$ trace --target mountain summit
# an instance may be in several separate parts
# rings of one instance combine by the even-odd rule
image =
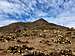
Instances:
[[[41,18],[42,19],[39,19],[33,22],[35,25],[48,25],[49,24],[45,19]]]
[[[39,22],[44,22],[48,23],[45,19],[41,18],[35,21],[36,22],[41,21]]]

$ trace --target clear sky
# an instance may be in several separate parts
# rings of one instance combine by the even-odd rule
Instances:
[[[42,18],[46,19],[48,22],[55,23],[61,25],[72,27],[75,27],[75,0],[0,0],[0,26],[4,26],[14,22],[24,22],[33,21],[37,19]]]

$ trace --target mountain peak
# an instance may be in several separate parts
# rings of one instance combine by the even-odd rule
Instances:
[[[47,22],[45,19],[41,18],[36,21]]]
[[[45,19],[41,18],[33,22],[36,24],[43,25],[44,24],[48,24],[48,23]]]

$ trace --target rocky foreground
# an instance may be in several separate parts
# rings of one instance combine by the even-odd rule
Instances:
[[[26,55],[31,56],[60,56],[65,55],[63,56],[67,55],[70,56],[74,55],[74,48],[73,50],[74,47],[72,43],[73,42],[74,43],[74,41],[73,41],[72,41],[72,37],[73,39],[74,40],[74,36],[71,34],[74,34],[74,31],[70,32],[72,31],[68,31],[54,30],[18,30],[20,31],[16,31],[12,33],[0,33],[0,52],[5,53],[2,55],[6,54],[4,55],[13,56],[11,55],[18,56],[28,56]]]
[[[46,28],[42,29],[17,29],[12,32],[2,31],[0,33],[0,56],[75,56],[75,30],[73,29],[63,30],[65,29],[53,29],[55,28],[51,29],[53,28],[49,29],[44,29]]]

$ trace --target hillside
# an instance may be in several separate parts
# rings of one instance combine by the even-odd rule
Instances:
[[[21,22],[13,23],[11,24],[0,28],[1,30],[0,31],[4,31],[12,32],[16,30],[17,28],[22,29],[42,29],[42,30],[46,29],[53,30],[51,29],[56,29],[69,30],[69,28],[67,27],[62,26],[54,24],[55,23],[50,23],[45,20],[41,18],[42,19],[37,20],[33,22],[28,22],[24,23],[26,22]],[[11,31],[9,31],[9,30],[10,30]]]
[[[75,29],[71,29],[63,26],[57,25],[53,23],[50,23],[43,19],[38,19],[40,20],[37,20],[33,22],[26,22],[28,23],[21,22],[13,23],[11,24],[0,28],[0,56],[75,56]]]

